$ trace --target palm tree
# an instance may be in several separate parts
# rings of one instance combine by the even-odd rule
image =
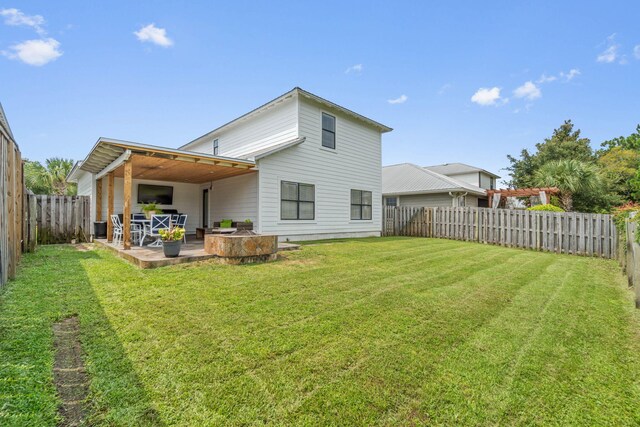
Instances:
[[[25,183],[28,189],[37,194],[64,195],[75,195],[77,190],[75,184],[67,182],[66,179],[74,164],[73,160],[54,157],[54,158],[47,159],[44,167],[40,162],[34,161],[26,161],[24,170],[25,176]]]
[[[572,211],[573,197],[575,193],[596,192],[603,183],[598,169],[596,165],[576,160],[570,159],[568,160],[563,160],[547,162],[536,171],[534,178],[536,185],[540,186],[556,187],[561,191],[559,196],[561,207],[566,211]]]

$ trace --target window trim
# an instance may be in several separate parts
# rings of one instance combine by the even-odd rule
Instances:
[[[218,138],[217,138],[213,140],[213,155],[219,155],[219,142]]]
[[[315,189],[315,184],[304,183],[285,180],[280,180],[280,221],[315,221],[316,194]],[[282,203],[283,201],[296,203],[296,218],[283,218],[282,211]],[[283,193],[282,189],[284,183],[291,184],[295,184],[297,191],[297,199],[285,199]],[[313,214],[311,218],[300,218],[300,203],[313,203]],[[313,201],[300,200],[300,185],[309,186],[313,188]]]
[[[371,221],[373,218],[373,192],[369,190],[350,189],[350,220],[355,221]],[[359,206],[360,212],[360,218],[353,218],[351,210],[354,206]],[[371,200],[370,204],[363,203],[363,197],[362,197],[364,193],[371,193]],[[353,203],[353,192],[355,191],[360,192],[360,203]],[[363,218],[364,207],[370,207],[370,211],[371,217],[369,218]]]
[[[336,133],[337,121],[336,117],[332,115],[322,111],[321,126],[321,147],[328,149],[335,150],[336,148]],[[333,136],[333,147],[324,145],[324,140],[323,136],[325,131],[331,133]],[[334,130],[325,129],[323,122],[324,116],[332,118],[334,126]]]

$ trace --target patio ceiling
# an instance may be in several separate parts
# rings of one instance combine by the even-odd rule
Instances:
[[[111,171],[117,177],[124,177],[124,164],[126,160],[130,160],[132,167],[132,177],[136,179],[142,179],[191,183],[203,183],[239,175],[255,172],[255,162],[242,159],[238,159],[148,145],[141,144],[124,141],[101,138],[79,168],[97,174],[98,179]]]

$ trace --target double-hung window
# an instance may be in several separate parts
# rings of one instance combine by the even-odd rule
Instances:
[[[372,220],[372,191],[357,190],[351,189],[351,220]]]
[[[307,184],[285,181],[281,181],[281,220],[313,220],[315,217],[315,186],[311,184]]]
[[[219,143],[218,139],[215,139],[213,142],[213,155],[218,155],[219,153]]]
[[[334,149],[336,148],[336,118],[333,116],[326,113],[322,113],[322,146],[327,148]]]

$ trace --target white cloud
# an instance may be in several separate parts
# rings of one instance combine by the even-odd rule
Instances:
[[[11,59],[16,59],[33,66],[42,66],[60,57],[64,53],[59,49],[60,43],[51,37],[46,39],[36,40],[28,40],[10,47],[11,51],[4,51],[1,53]]]
[[[471,101],[480,105],[485,106],[496,105],[497,102],[501,100],[501,94],[500,96],[501,89],[497,87],[491,88],[481,88],[471,97]],[[507,100],[502,101],[507,103]]]
[[[355,64],[355,65],[348,67],[345,71],[346,74],[354,73],[355,74],[360,74],[363,70],[363,65],[361,64]]]
[[[636,59],[640,59],[640,45],[636,45],[634,48],[633,52]]]
[[[134,32],[139,41],[144,42],[149,42],[164,47],[169,47],[173,45],[173,41],[168,37],[167,38],[166,29],[157,27],[153,23],[143,27],[138,31]]]
[[[389,99],[387,102],[390,104],[401,104],[405,103],[408,99],[409,98],[405,95],[403,94],[397,98],[393,99]]]
[[[3,16],[5,24],[13,26],[25,26],[33,28],[39,35],[45,35],[46,33],[43,27],[45,20],[41,15],[27,15],[15,8],[11,8],[7,9],[0,9],[0,16]]]
[[[528,100],[534,100],[542,96],[541,91],[532,81],[528,81],[519,87],[515,89],[513,93],[516,98],[524,98]]]
[[[438,95],[442,95],[447,92],[452,88],[453,88],[453,85],[449,83],[447,83],[440,87],[440,88],[438,91]]]
[[[539,83],[539,84],[552,82],[557,80],[557,77],[552,75],[550,76],[545,75],[547,74],[542,74],[541,77],[535,82]]]
[[[620,45],[615,43],[616,34],[614,33],[607,38],[605,43],[607,47],[604,51],[599,54],[596,58],[597,62],[606,63],[611,63],[616,61],[619,57],[619,51]]]
[[[576,69],[572,69],[568,71],[570,72],[565,73],[563,72],[560,73],[560,77],[566,81],[570,81],[576,77],[581,74],[580,70]]]

